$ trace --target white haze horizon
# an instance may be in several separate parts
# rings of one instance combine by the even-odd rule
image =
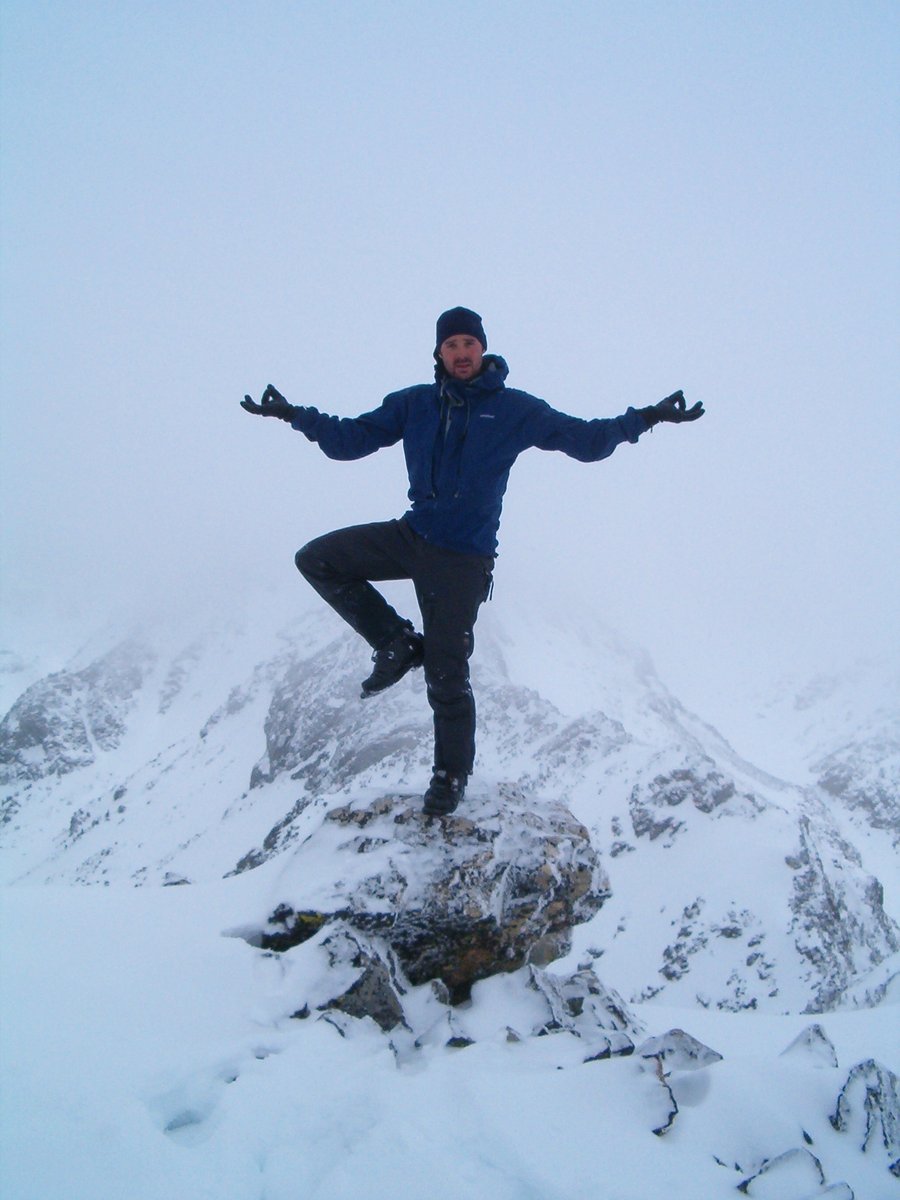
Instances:
[[[510,382],[577,416],[613,416],[681,388],[708,413],[693,426],[661,427],[594,466],[532,450],[513,468],[500,534],[494,609],[590,610],[648,650],[667,686],[706,716],[785,675],[810,676],[893,651],[900,605],[896,465],[900,458],[897,226],[898,12],[894,6],[668,4],[553,6],[541,3],[441,5],[312,4],[5,5],[2,15],[2,456],[4,649],[65,659],[118,612],[228,609],[255,594],[257,619],[281,623],[313,603],[291,560],[304,541],[335,526],[401,515],[408,486],[399,446],[357,463],[331,463],[299,433],[243,413],[238,400],[274,382],[291,401],[349,417],[375,407],[387,392],[430,378],[434,320],[442,309],[464,303],[483,314],[490,349],[509,360]]]

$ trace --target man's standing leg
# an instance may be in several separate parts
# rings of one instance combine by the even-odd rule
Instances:
[[[416,574],[413,578],[422,615],[425,644],[424,664],[428,699],[434,715],[434,777],[425,798],[426,812],[451,812],[462,797],[467,779],[472,771],[475,753],[476,708],[469,681],[469,660],[474,647],[474,625],[480,605],[488,596],[494,559],[442,550],[420,540]]]

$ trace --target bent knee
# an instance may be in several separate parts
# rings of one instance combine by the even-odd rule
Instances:
[[[321,575],[326,565],[320,554],[316,553],[315,542],[311,542],[300,548],[294,556],[294,561],[298,570],[304,577],[317,576]]]

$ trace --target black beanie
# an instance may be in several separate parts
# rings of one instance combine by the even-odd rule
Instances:
[[[467,335],[475,337],[480,343],[483,350],[487,350],[487,342],[480,315],[464,307],[456,307],[441,314],[437,321],[435,354],[437,355],[443,342],[454,335]]]

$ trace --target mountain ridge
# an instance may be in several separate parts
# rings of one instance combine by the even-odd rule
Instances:
[[[613,898],[596,920],[577,930],[576,944],[604,964],[612,983],[633,1000],[816,1011],[866,993],[864,981],[900,949],[897,913],[884,899],[885,852],[881,815],[813,783],[804,787],[778,778],[742,758],[711,723],[685,709],[660,681],[648,657],[601,625],[543,628],[536,613],[501,618],[492,613],[480,624],[472,677],[479,710],[479,757],[471,787],[486,794],[507,783],[521,789],[534,805],[561,801],[588,827],[613,879]],[[149,884],[218,878],[262,864],[308,834],[309,814],[385,788],[421,789],[430,771],[430,716],[418,672],[376,701],[359,702],[358,684],[366,668],[366,649],[324,612],[269,631],[251,618],[197,631],[166,628],[160,637],[144,631],[86,654],[25,690],[2,723],[4,873],[12,881]]]

